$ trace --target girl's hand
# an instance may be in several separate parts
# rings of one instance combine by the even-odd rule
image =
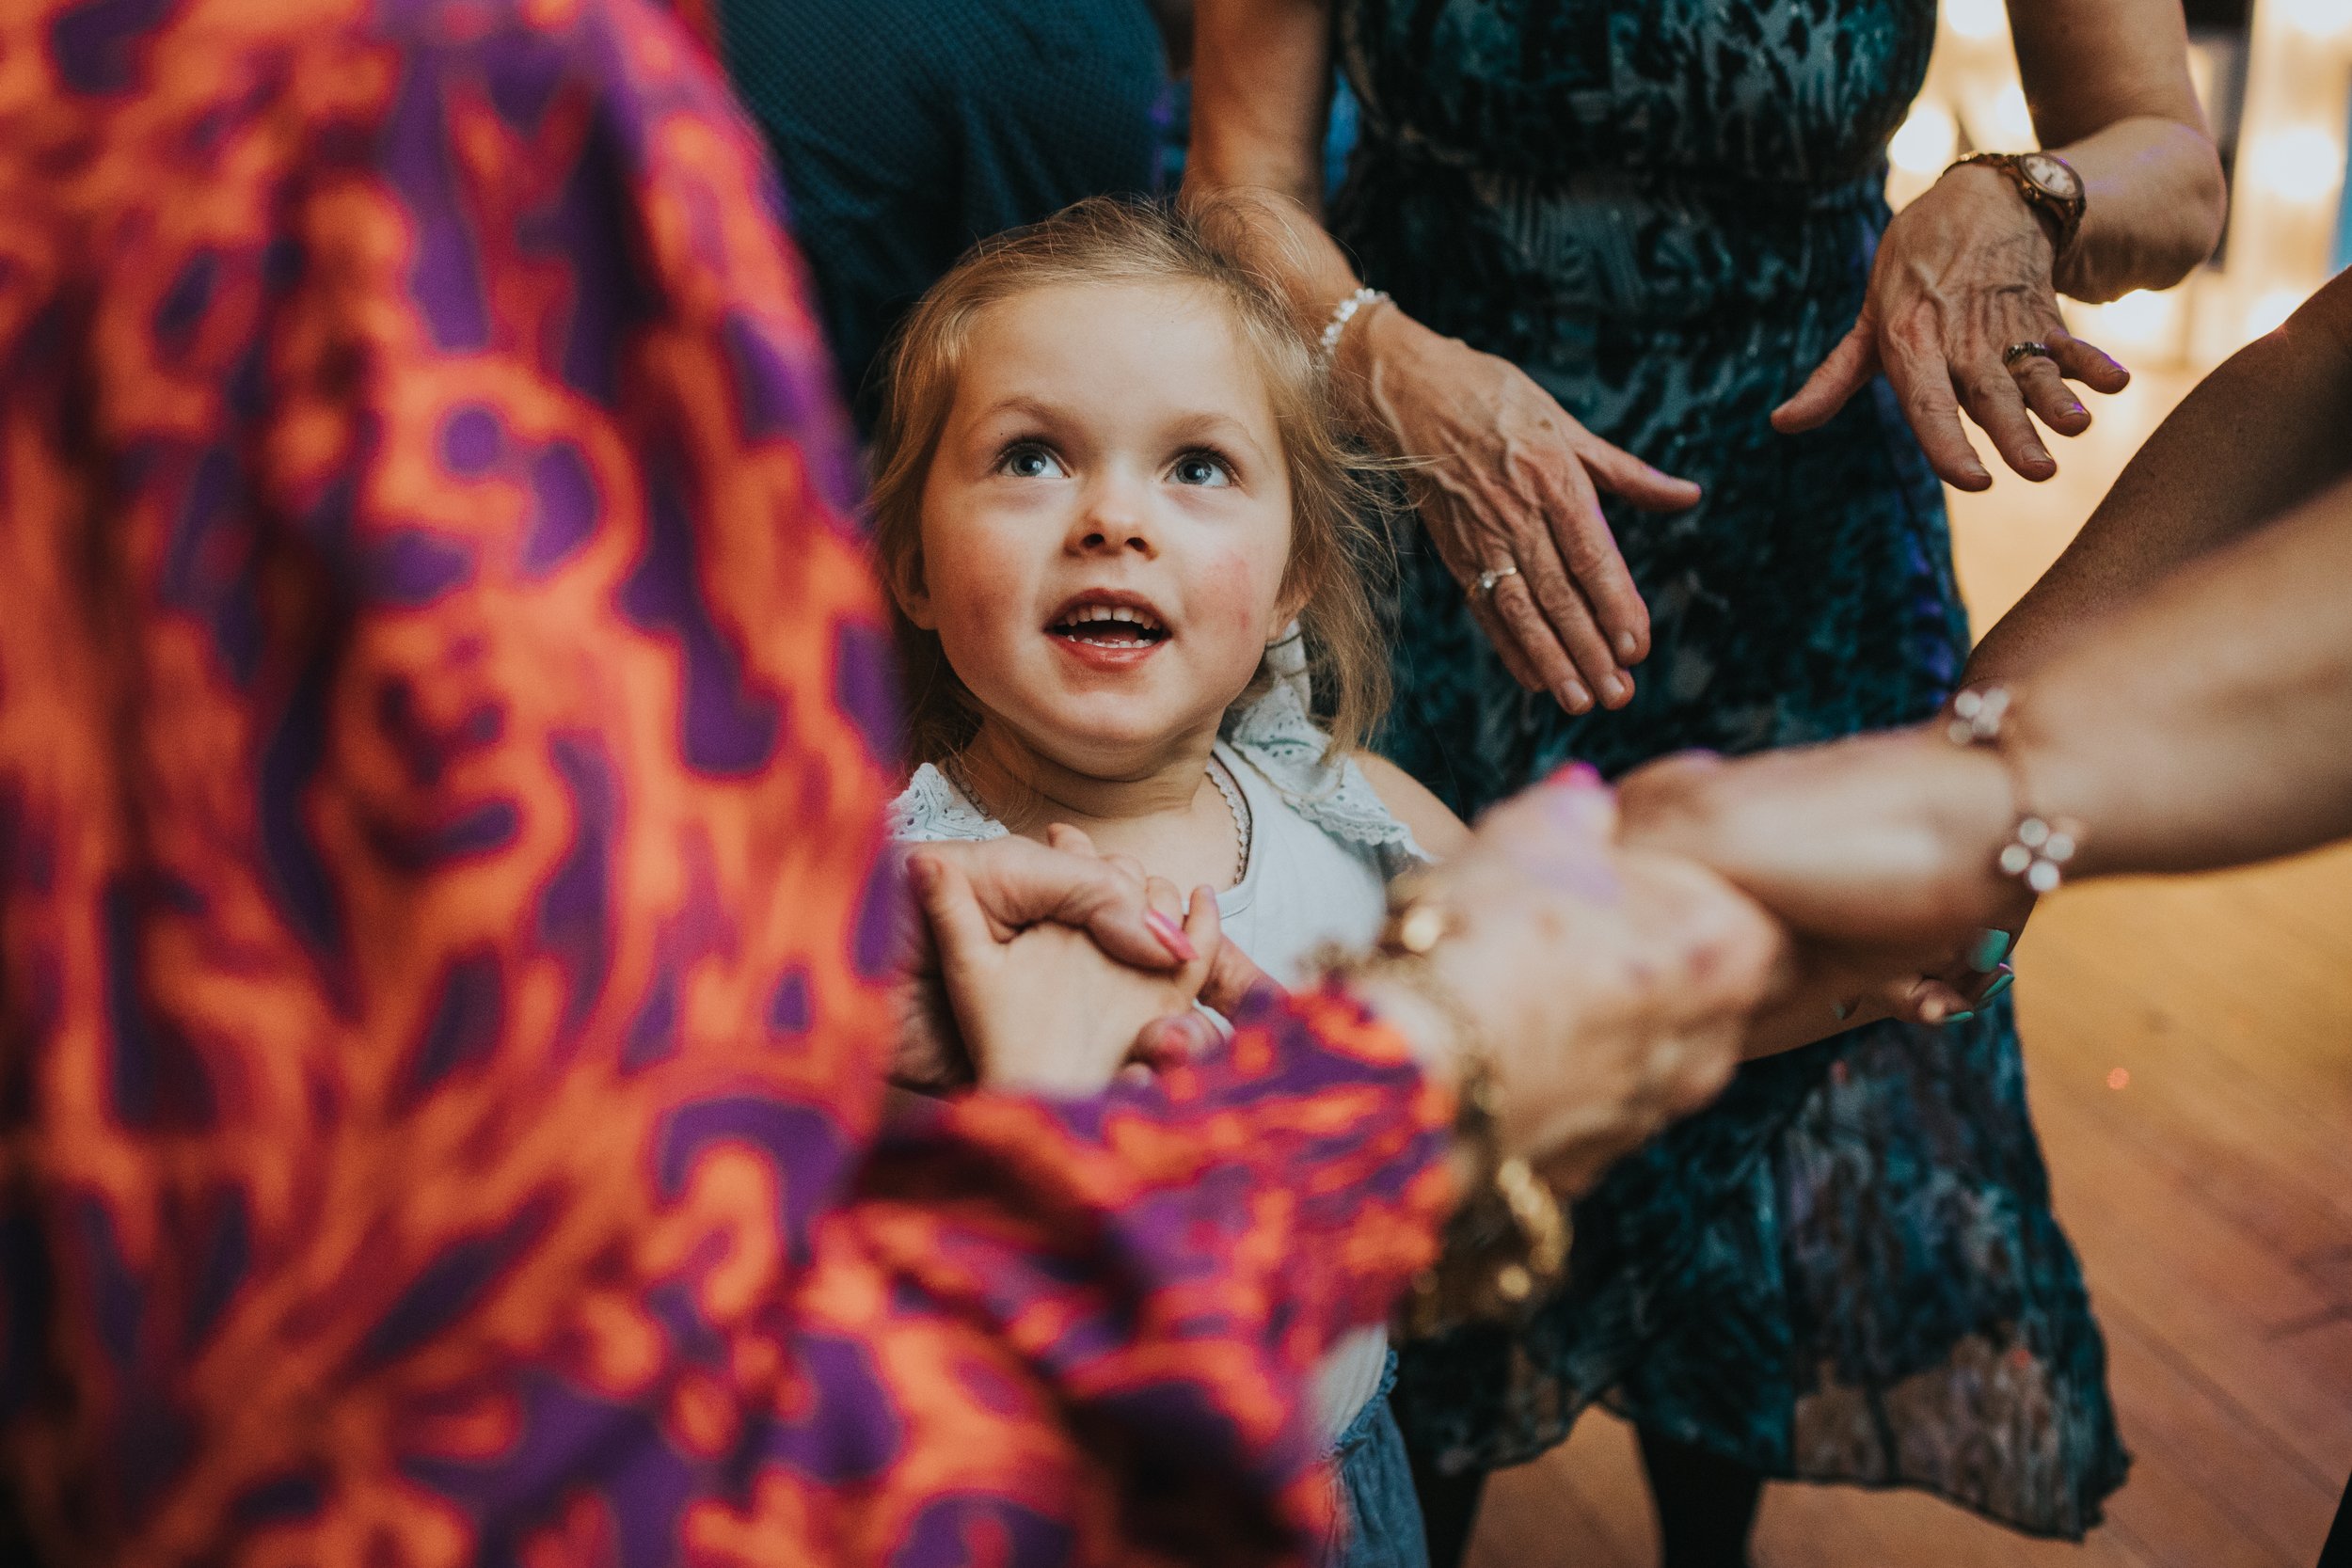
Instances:
[[[999,942],[1048,921],[1087,933],[1107,954],[1139,969],[1173,972],[1196,953],[1176,922],[1152,905],[1146,876],[1131,859],[1101,857],[1082,832],[1056,824],[1042,845],[1021,837],[927,845],[909,854],[910,875],[914,859],[946,860],[957,865],[992,936]],[[940,947],[918,901],[909,901],[899,940],[902,984],[899,1036],[889,1076],[897,1086],[929,1095],[972,1087],[977,1074],[970,1052],[959,1033],[944,984]],[[1170,889],[1161,901],[1168,912],[1179,907]]]
[[[1883,371],[1933,469],[1949,484],[1975,492],[1993,483],[1958,420],[1963,407],[1992,438],[2005,463],[2030,481],[2045,481],[2058,471],[2027,412],[2062,436],[2077,436],[2092,420],[2066,383],[2070,377],[2109,395],[2123,389],[2130,373],[2102,351],[2067,334],[2058,307],[2050,236],[2010,182],[1995,169],[1971,166],[1952,170],[1891,221],[1877,252],[1864,306],[1854,325],[1796,393],[1772,414],[1772,423],[1784,435],[1812,430],[1826,422],[1876,374]],[[2005,366],[2004,350],[2026,341],[2044,343],[2051,356],[2027,356]]]
[[[981,1086],[1041,1094],[1083,1096],[1104,1088],[1157,1019],[1190,1009],[1222,945],[1214,894],[1205,888],[1195,891],[1177,944],[1185,956],[1174,969],[1141,969],[1107,957],[1089,931],[1049,917],[1014,928],[991,911],[961,858],[930,847],[911,855],[909,872],[936,944],[940,987]],[[1178,908],[1172,886],[1157,880],[1144,884],[1145,897],[1161,925],[1171,926]],[[1105,861],[1121,878],[1140,881],[1139,868]],[[1079,856],[1073,847],[1053,852]]]
[[[1391,305],[1375,309],[1342,343],[1372,413],[1398,455],[1422,461],[1413,472],[1416,503],[1430,538],[1513,676],[1529,690],[1548,690],[1570,713],[1624,706],[1634,694],[1629,668],[1647,656],[1650,632],[1647,613],[1600,510],[1597,492],[1608,491],[1647,510],[1672,511],[1692,506],[1702,494],[1697,484],[1664,474],[1589,433],[1527,375],[1510,363],[1428,330]],[[1477,587],[1481,572],[1515,567],[1488,591]]]

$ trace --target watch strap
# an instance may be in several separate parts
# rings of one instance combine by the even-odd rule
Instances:
[[[2042,187],[2024,169],[2024,154],[1997,152],[1977,152],[1956,160],[1946,171],[1974,165],[1991,166],[2006,176],[2037,217],[2050,219],[2050,231],[2055,254],[2063,255],[2078,232],[2087,204],[2080,195],[2070,200],[2057,196]],[[2036,154],[2062,165],[2066,162],[2048,152]]]

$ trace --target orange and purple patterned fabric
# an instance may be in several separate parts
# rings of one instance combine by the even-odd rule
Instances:
[[[1279,1560],[1327,1516],[1299,1387],[1336,1330],[1372,1318],[1429,1248],[1446,1105],[1377,1024],[1328,994],[1257,1005],[1229,1053],[1089,1101],[972,1097],[910,1126],[878,1130],[897,893],[882,847],[894,713],[878,599],[852,518],[854,467],[771,181],[694,35],[644,0],[23,0],[0,21],[0,1479],[54,1564],[958,1563]]]

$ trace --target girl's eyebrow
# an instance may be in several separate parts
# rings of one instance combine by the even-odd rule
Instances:
[[[996,420],[1010,415],[1024,418],[1046,424],[1057,424],[1066,418],[1066,410],[1029,394],[1018,393],[1007,396],[988,404],[979,411],[975,422]]]
[[[1244,447],[1253,453],[1263,455],[1262,444],[1247,422],[1220,410],[1200,410],[1176,416],[1168,424],[1169,434],[1179,440],[1213,440]]]

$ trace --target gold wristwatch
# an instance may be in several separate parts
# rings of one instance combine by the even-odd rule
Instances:
[[[1956,161],[1946,171],[1972,165],[1982,165],[1997,169],[2010,180],[2037,217],[2047,220],[2056,255],[2063,255],[2080,229],[2087,204],[2084,182],[2068,162],[2046,151],[2038,150],[2020,153],[1979,152]]]

